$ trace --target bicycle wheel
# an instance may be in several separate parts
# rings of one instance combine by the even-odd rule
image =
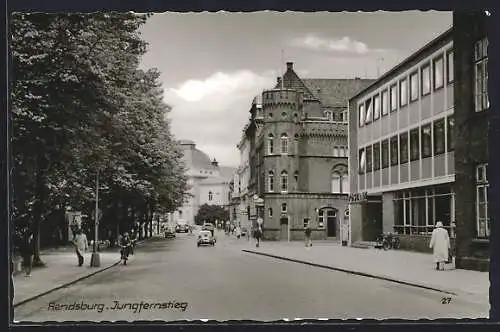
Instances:
[[[399,249],[400,247],[400,242],[399,238],[394,238],[393,241],[393,248],[395,249]]]
[[[384,241],[383,244],[383,249],[386,250],[390,249],[390,245],[388,241]]]

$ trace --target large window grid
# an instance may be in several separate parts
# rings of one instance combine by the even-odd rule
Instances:
[[[406,164],[408,161],[408,133],[406,132],[402,132],[399,137],[400,157],[400,164]]]
[[[450,230],[450,226],[454,218],[454,213],[453,209],[455,197],[449,188],[441,187],[439,188],[428,188],[407,190],[399,192],[393,201],[395,205],[395,222],[394,231],[398,234],[431,235],[437,221],[443,222],[445,229]]]
[[[390,88],[390,111],[393,112],[397,110],[398,106],[397,101],[398,103],[398,88],[397,84],[393,84]]]
[[[398,155],[398,136],[393,136],[390,140],[390,156],[391,166],[395,166],[398,165],[399,158]]]
[[[440,56],[434,59],[433,62],[433,84],[434,90],[438,90],[444,86],[444,62],[443,55],[440,55]]]
[[[427,64],[422,67],[421,72],[421,95],[424,96],[430,94],[431,88],[430,66],[431,65]]]
[[[438,155],[444,153],[445,151],[445,119],[441,119],[436,121],[435,121],[433,125],[434,126],[433,130],[434,140],[434,155]]]
[[[384,140],[383,142],[382,140],[382,151],[381,156],[382,154],[382,168],[387,168],[389,165],[389,142],[388,140]]]
[[[399,93],[400,106],[402,107],[407,105],[408,103],[408,83],[407,78],[403,78],[405,79],[400,80],[399,85],[400,90]]]
[[[420,157],[420,145],[419,138],[420,140],[419,134],[420,130],[417,128],[410,131],[410,161],[414,161],[419,159]]]
[[[418,75],[418,71],[414,72],[410,75],[410,102],[412,102],[418,100],[419,94],[419,88]]]
[[[487,51],[488,45],[488,38],[484,38],[475,43],[474,62],[474,84],[475,108],[476,112],[479,112],[489,108],[490,104],[489,102],[488,89],[488,55]]]
[[[487,174],[487,168],[488,164],[484,163],[486,164],[481,164],[476,167],[476,230],[478,238],[489,238],[490,234],[490,217],[488,211],[488,190],[489,186]]]
[[[426,158],[431,156],[432,154],[432,127],[430,123],[421,127],[421,137],[422,143],[421,141],[422,149],[421,154],[422,158]]]
[[[374,117],[374,120],[376,120],[380,118],[380,111],[381,106],[380,101],[380,95],[378,94],[376,94],[373,98]]]
[[[372,146],[367,146],[366,149],[366,172],[372,172]]]
[[[381,111],[383,117],[389,113],[389,106],[388,93],[387,89],[384,89],[381,93]]]
[[[373,145],[373,169],[375,170],[379,170],[380,168],[380,156],[381,158],[380,151],[380,142],[378,142]]]

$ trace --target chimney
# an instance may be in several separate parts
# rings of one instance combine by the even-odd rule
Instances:
[[[286,63],[287,69],[288,70],[293,70],[293,62],[288,62]]]
[[[212,165],[216,167],[218,166],[218,163],[215,158],[214,158],[212,162]]]

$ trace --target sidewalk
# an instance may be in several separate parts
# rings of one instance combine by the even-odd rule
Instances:
[[[80,267],[77,265],[78,261],[73,246],[64,246],[57,249],[50,249],[41,251],[41,259],[46,265],[45,267],[33,268],[31,277],[25,277],[24,273],[19,273],[13,276],[14,290],[14,294],[13,305],[16,306],[35,297],[38,297],[52,291],[69,285],[115,266],[120,262],[119,248],[113,248],[100,251],[100,268],[90,267],[90,264],[92,252],[86,253],[84,265]],[[144,243],[144,239],[136,244],[139,245]]]
[[[366,276],[428,288],[463,296],[472,297],[481,302],[489,300],[489,273],[457,269],[453,270],[437,271],[433,262],[433,257],[429,254],[399,250],[361,249],[343,246],[334,242],[322,241],[313,242],[313,246],[306,248],[303,242],[262,242],[259,248],[255,247],[253,240],[247,248],[242,251],[274,256],[287,260],[294,260],[300,263],[311,264]]]

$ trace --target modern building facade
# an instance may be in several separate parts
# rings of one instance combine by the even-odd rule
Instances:
[[[194,224],[194,219],[200,206],[204,204],[224,206],[229,209],[230,197],[230,184],[235,168],[231,167],[220,166],[216,160],[211,160],[208,155],[196,148],[195,141],[184,140],[179,142],[183,149],[183,160],[187,167],[188,184],[190,187],[190,196],[179,210],[170,215],[169,220],[175,224],[180,218],[184,220],[189,224]]]
[[[474,252],[481,257],[488,234],[487,199],[487,135],[487,118],[480,113],[488,108],[483,100],[487,94],[484,83],[485,78],[484,30],[479,22],[471,23],[470,17],[455,19],[454,27],[443,33],[382,76],[375,82],[350,100],[349,134],[351,186],[353,192],[350,196],[350,213],[351,241],[374,241],[379,234],[392,232],[400,235],[402,248],[420,251],[431,251],[428,247],[431,233],[437,221],[441,221],[451,236],[453,250],[457,256],[457,267],[472,266],[471,260]],[[474,53],[474,49],[481,49],[480,56]],[[481,63],[482,67],[474,67],[476,63]]]
[[[286,72],[278,79],[275,87],[262,93],[261,98],[255,99],[250,110],[251,118],[245,129],[245,141],[248,146],[250,176],[248,181],[247,212],[254,227],[259,219],[263,221],[262,226],[264,239],[281,240],[296,240],[304,238],[304,227],[308,225],[312,228],[312,237],[318,239],[335,238],[340,240],[349,191],[347,121],[347,100],[372,82],[371,80],[353,79],[302,79],[294,72],[293,63],[288,62]]]

